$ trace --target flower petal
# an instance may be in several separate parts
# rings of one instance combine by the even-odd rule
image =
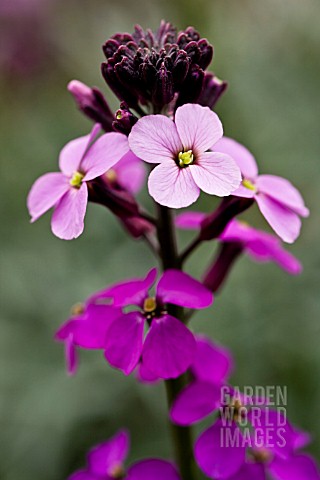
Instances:
[[[292,243],[296,240],[300,233],[301,225],[301,220],[297,214],[280,204],[265,194],[259,193],[255,197],[259,208],[262,214],[272,228],[282,240],[288,243]]]
[[[235,475],[227,479],[230,480],[266,480],[266,475],[265,466],[261,463],[249,463],[245,465],[235,474]]]
[[[97,293],[90,297],[90,302],[108,298],[112,299],[114,307],[122,307],[130,305],[135,305],[142,306],[143,301],[148,295],[149,290],[155,281],[157,274],[157,269],[153,267],[144,278],[133,279],[129,281],[121,282]]]
[[[130,312],[119,317],[112,323],[108,331],[105,347],[105,357],[112,366],[121,370],[127,375],[128,375],[134,370],[137,365],[141,355],[143,342],[144,322],[144,317],[138,312]]]
[[[193,179],[191,172],[190,167],[180,168],[172,161],[171,163],[167,162],[159,165],[153,169],[149,176],[148,185],[149,192],[156,202],[162,205],[172,208],[181,208],[189,206],[197,200],[200,194],[200,190]]]
[[[81,319],[75,319],[68,322],[67,325],[73,336],[73,340],[74,344],[80,347],[88,349],[101,349],[105,348],[107,333],[112,322],[122,314],[121,309],[105,305],[100,304],[96,305],[90,305],[87,309],[86,316]],[[55,337],[59,338],[63,332],[63,325],[57,333]]]
[[[175,224],[178,228],[183,229],[197,230],[200,229],[202,221],[206,218],[207,214],[206,214],[202,212],[196,212],[192,211],[194,212],[185,212],[176,216],[175,220]]]
[[[136,463],[131,466],[128,471],[126,478],[126,480],[181,480],[176,470],[172,464],[166,461],[158,459],[148,459]]]
[[[165,303],[169,303],[189,308],[201,309],[206,308],[212,304],[213,300],[213,295],[204,285],[187,274],[178,270],[170,269],[164,272],[159,281],[157,288],[157,296]]]
[[[164,115],[149,115],[140,119],[133,127],[129,136],[129,146],[136,156],[149,163],[155,163],[172,162],[183,148],[174,122]]]
[[[185,151],[189,150],[193,150],[193,153],[197,155],[211,148],[223,135],[223,129],[222,124],[217,114],[213,112],[210,108],[198,105],[199,104],[187,104],[178,108],[175,115],[175,123]]]
[[[115,132],[111,132],[103,135],[94,142],[83,158],[80,165],[80,170],[85,172],[84,181],[88,181],[100,176],[115,165],[129,150],[127,137],[123,134]]]
[[[27,205],[32,222],[36,221],[42,215],[56,204],[70,188],[70,186],[67,177],[61,173],[47,173],[36,180],[31,189],[28,195],[27,201]]]
[[[90,471],[92,474],[105,478],[105,475],[109,473],[115,467],[123,464],[128,454],[130,441],[128,432],[125,430],[121,430],[113,437],[108,441],[101,444],[93,448],[89,453],[87,458]]]
[[[78,359],[77,351],[75,345],[73,341],[73,335],[71,334],[66,338],[65,343],[65,357],[66,361],[67,373],[71,376],[76,374],[78,367],[79,362]]]
[[[279,242],[266,242],[261,239],[256,239],[256,240],[249,242],[246,247],[246,252],[256,261],[261,262],[272,261],[279,265],[285,271],[292,275],[296,275],[300,274],[302,270],[302,266],[300,261],[293,255],[289,252],[285,250]]]
[[[207,382],[195,381],[182,390],[176,398],[171,409],[170,416],[171,420],[178,425],[187,426],[192,424],[204,418],[218,408],[220,404],[221,396],[220,386]]]
[[[169,315],[165,315],[160,318],[155,318],[152,322],[150,329],[145,340],[142,356],[144,362],[149,370],[160,378],[168,379],[177,377],[184,373],[190,366],[194,359],[196,344],[194,337],[190,330],[180,321]]]
[[[212,147],[212,151],[224,153],[232,157],[240,168],[242,174],[246,179],[253,180],[257,177],[258,173],[258,167],[256,161],[254,157],[248,149],[233,139],[228,137],[224,137]]]
[[[201,434],[196,443],[195,448],[195,457],[199,466],[206,475],[214,479],[225,479],[235,474],[245,462],[246,449],[242,445],[242,435],[239,429],[233,421],[232,426],[223,426],[221,420],[217,420],[214,425]],[[239,444],[236,440],[234,446],[231,445],[232,438],[239,439]],[[231,440],[227,441],[225,432],[229,432]]]
[[[69,240],[76,238],[83,232],[84,226],[84,219],[86,211],[88,195],[87,185],[84,182],[79,189],[75,188],[69,189],[67,193],[62,197],[60,201],[56,206],[53,214],[51,223],[52,231],[56,236],[62,239]]]
[[[313,458],[307,455],[295,455],[297,456],[292,456],[287,460],[276,457],[274,459],[271,463],[269,467],[270,471],[272,475],[275,480],[320,480],[320,475],[316,463]]]
[[[241,184],[237,189],[232,192],[232,195],[239,197],[248,198],[252,198],[255,196],[256,192],[256,190],[250,189]]]
[[[309,214],[309,210],[305,206],[304,201],[299,191],[286,179],[278,176],[270,175],[260,175],[257,180],[256,184],[260,192],[265,194],[271,197],[278,202],[283,205],[292,210],[297,214],[303,217],[307,217]]]
[[[206,381],[217,384],[225,383],[228,377],[231,373],[233,369],[233,360],[230,352],[225,348],[212,342],[210,339],[202,336],[196,336],[197,347],[195,359],[192,365],[192,372],[197,380]]]
[[[202,153],[198,158],[198,164],[193,164],[189,166],[194,180],[198,187],[206,193],[219,196],[221,197],[230,195],[235,189],[239,187],[241,180],[241,173],[235,161],[229,156],[221,153],[211,152]]]
[[[101,129],[100,125],[96,123],[88,135],[75,139],[66,144],[64,148],[61,150],[59,158],[59,165],[60,169],[65,175],[70,176],[75,172],[79,170],[80,163],[86,151],[91,143],[99,133]]]
[[[140,191],[144,183],[146,176],[146,172],[145,165],[133,152],[129,151],[123,156],[119,162],[114,165],[113,169],[116,173],[118,182],[120,183],[120,185],[131,193],[135,194]]]

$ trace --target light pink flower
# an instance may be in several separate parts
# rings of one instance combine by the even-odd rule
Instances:
[[[243,176],[242,185],[232,194],[236,196],[255,199],[262,214],[272,228],[284,242],[293,243],[299,235],[301,227],[301,221],[299,217],[307,217],[310,211],[306,208],[302,197],[298,190],[287,180],[281,177],[270,175],[258,175],[258,169],[256,161],[252,154],[243,146],[231,138],[223,137],[218,143],[213,146],[213,149],[230,155],[237,163]]]
[[[201,190],[208,194],[220,196],[227,196],[238,187],[241,181],[240,171],[235,161],[228,155],[224,153],[208,151],[223,135],[223,128],[218,116],[207,107],[194,104],[186,104],[176,110],[175,122],[162,115],[151,115],[141,118],[134,126],[129,136],[129,144],[132,151],[140,158],[149,163],[160,164],[154,168],[149,177],[148,186],[150,194],[159,204],[173,208],[179,208],[186,207],[195,202],[199,196]]]
[[[40,177],[33,185],[28,195],[27,204],[32,223],[52,207],[54,208],[51,224],[52,230],[57,237],[67,240],[77,238],[84,230],[84,220],[88,198],[88,191],[87,182],[102,175],[116,164],[128,151],[128,143],[126,135],[114,132],[105,134],[96,139],[100,131],[100,125],[96,124],[90,134],[76,139],[70,142],[62,149],[59,159],[60,172],[48,173]]]

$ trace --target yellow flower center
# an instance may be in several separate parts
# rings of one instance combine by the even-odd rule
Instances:
[[[258,450],[254,450],[252,451],[252,455],[254,459],[256,462],[265,463],[270,461],[272,457],[272,453],[265,449],[260,449]]]
[[[84,313],[85,309],[85,305],[84,304],[79,302],[72,306],[71,311],[71,315],[74,316],[78,316]]]
[[[182,167],[187,166],[193,163],[194,159],[194,156],[192,150],[189,150],[185,152],[180,152],[178,155],[179,162],[179,166]]]
[[[116,182],[117,178],[117,174],[115,170],[111,169],[107,171],[105,175],[107,179],[108,180],[112,183]]]
[[[109,476],[114,479],[123,479],[125,475],[125,472],[122,465],[119,463],[114,465],[113,465],[109,471],[108,472],[108,476]]]
[[[248,179],[244,179],[242,182],[242,185],[246,188],[250,190],[255,191],[256,189],[255,185],[249,180]]]
[[[82,181],[85,175],[80,172],[76,171],[77,172],[74,172],[72,177],[70,180],[70,185],[76,188],[80,188],[82,184]]]
[[[155,311],[157,307],[156,300],[154,297],[149,297],[145,299],[144,302],[143,308],[144,312],[149,313],[151,313]]]

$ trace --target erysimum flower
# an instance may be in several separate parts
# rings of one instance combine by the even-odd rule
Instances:
[[[255,261],[263,263],[272,261],[280,266],[284,270],[293,275],[299,274],[302,269],[301,263],[290,253],[284,249],[279,239],[275,236],[261,230],[255,229],[246,223],[233,219],[227,226],[219,238],[221,243],[234,244],[239,245],[240,249],[239,254],[242,250],[246,253]],[[200,230],[202,222],[206,219],[206,214],[199,212],[186,212],[176,217],[176,223],[179,228]]]
[[[127,376],[135,369],[141,358],[143,367],[157,378],[173,378],[177,377],[186,371],[193,361],[196,348],[196,343],[193,335],[190,331],[180,320],[169,314],[167,308],[169,304],[190,308],[201,309],[208,307],[212,302],[213,298],[211,293],[199,282],[184,273],[177,270],[167,270],[161,277],[156,288],[156,296],[150,296],[149,291],[156,279],[157,271],[153,268],[145,278],[133,280],[117,284],[93,296],[90,301],[100,302],[104,299],[111,299],[113,307],[120,308],[131,306],[139,307],[119,316],[113,321],[108,330],[105,346],[105,356],[111,365],[122,370]],[[150,327],[144,340],[144,331],[146,322]]]
[[[110,325],[121,313],[121,309],[101,304],[88,303],[76,305],[73,309],[72,317],[65,322],[58,330],[55,335],[56,340],[64,342],[65,346],[65,354],[67,366],[67,370],[70,375],[76,374],[78,363],[77,348],[90,349],[104,349],[107,332]]]
[[[152,115],[141,118],[133,127],[129,137],[129,144],[132,151],[140,158],[149,163],[158,164],[150,174],[148,183],[149,193],[159,204],[173,208],[187,207],[198,199],[201,190],[209,194],[220,196],[227,196],[239,186],[241,181],[241,176],[239,168],[234,160],[226,153],[208,151],[223,136],[223,128],[218,116],[207,107],[194,104],[187,104],[177,109],[174,122],[170,119],[162,115]]]
[[[284,241],[290,243],[294,242],[300,233],[301,223],[300,216],[305,217],[309,216],[309,210],[305,207],[303,199],[298,190],[287,180],[281,177],[272,175],[258,175],[258,169],[257,164],[252,154],[243,146],[234,140],[224,136],[217,144],[213,146],[214,150],[228,154],[234,158],[238,165],[243,176],[242,185],[232,195],[255,199],[262,214],[272,228],[279,236]]]
[[[52,207],[54,208],[51,224],[53,233],[60,238],[68,240],[76,238],[84,231],[84,220],[88,198],[88,182],[102,175],[116,164],[128,151],[127,136],[115,132],[107,133],[96,139],[100,131],[100,125],[96,124],[90,134],[71,141],[61,151],[59,161],[61,172],[45,174],[34,183],[28,196],[27,203],[32,222],[36,220]]]
[[[67,480],[113,480],[117,479],[128,480],[179,480],[179,476],[176,470],[172,464],[166,461],[159,459],[147,459],[135,463],[126,470],[124,464],[128,455],[129,447],[129,434],[124,430],[117,433],[114,437],[107,441],[98,445],[88,452],[87,459],[87,464],[86,468],[71,475]]]

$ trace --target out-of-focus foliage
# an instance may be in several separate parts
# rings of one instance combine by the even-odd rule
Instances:
[[[262,171],[286,176],[303,191],[312,215],[304,224],[301,237],[291,249],[304,263],[304,273],[298,278],[289,277],[273,265],[258,266],[245,257],[237,264],[228,284],[211,310],[202,313],[192,321],[193,329],[211,334],[234,352],[237,364],[234,382],[240,385],[288,385],[289,416],[303,428],[311,431],[314,438],[313,453],[320,449],[318,410],[320,398],[320,379],[319,214],[320,197],[319,138],[320,31],[318,27],[320,8],[319,0],[263,1],[247,0],[155,1],[46,0],[40,9],[39,2],[29,2],[30,12],[21,7],[14,13],[1,9],[1,98],[1,251],[0,391],[0,478],[4,480],[61,480],[82,463],[87,447],[113,434],[121,426],[130,427],[133,439],[132,458],[150,455],[171,455],[165,419],[165,397],[161,386],[153,388],[142,386],[110,369],[99,352],[84,352],[79,374],[70,380],[65,374],[62,347],[52,340],[55,330],[68,315],[70,306],[106,284],[131,275],[143,274],[154,263],[146,246],[128,239],[111,215],[98,206],[90,205],[84,235],[74,242],[58,241],[49,231],[49,216],[30,226],[25,205],[25,197],[34,179],[42,173],[56,169],[58,152],[65,142],[88,131],[91,125],[76,110],[66,88],[67,82],[74,78],[105,88],[100,76],[101,43],[116,30],[130,31],[134,22],[155,28],[162,17],[171,20],[181,28],[193,23],[215,46],[214,71],[230,82],[230,89],[217,108],[228,134],[243,142],[255,153]],[[199,276],[213,252],[211,245],[205,245],[188,265],[189,272]],[[258,227],[266,226],[255,209],[246,216]],[[210,209],[214,206],[210,198],[202,197],[201,208]],[[116,100],[107,92],[113,108],[119,107]],[[185,243],[190,236],[184,233],[180,242]],[[145,193],[142,198],[153,208]]]

